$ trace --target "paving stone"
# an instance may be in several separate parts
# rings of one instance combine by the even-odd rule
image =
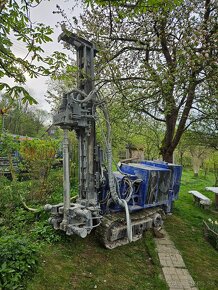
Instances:
[[[166,281],[170,289],[171,290],[198,290],[193,279],[186,268],[185,264],[182,257],[180,253],[176,248],[174,244],[170,239],[167,233],[164,230],[164,238],[160,239],[155,239],[155,241],[160,262],[164,275]]]
[[[179,252],[175,247],[174,245],[157,245],[157,248],[158,252],[163,253],[179,254]]]
[[[194,287],[189,287],[191,286],[187,287],[183,287],[184,290],[198,290],[198,288]]]
[[[184,290],[184,288],[171,288],[170,286],[170,290]]]
[[[182,288],[183,290],[183,286],[179,283],[175,281],[167,281],[169,287],[172,288],[172,287],[176,289]]]
[[[157,245],[174,245],[173,242],[168,239],[162,238],[158,239],[156,239],[157,243]]]
[[[160,261],[161,265],[167,267],[172,267],[185,268],[185,266],[184,262],[182,258],[179,254],[174,254],[162,253],[163,252],[159,253],[158,254]]]

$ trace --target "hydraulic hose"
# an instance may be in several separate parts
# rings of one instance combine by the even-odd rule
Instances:
[[[84,97],[84,99],[80,100],[73,98],[74,101],[80,103],[84,103],[89,101],[92,100],[96,93],[96,90],[92,90],[88,95],[83,91],[80,90],[76,88],[73,88],[75,89],[71,90],[69,94],[73,93],[77,93]]]
[[[108,169],[109,189],[110,187],[111,196],[114,202],[125,208],[126,215],[127,231],[127,235],[129,242],[132,242],[132,230],[131,221],[129,213],[129,209],[126,200],[122,199],[120,199],[116,190],[116,186],[114,180],[114,176],[112,170],[112,155],[111,136],[111,130],[108,112],[105,107],[101,106],[102,110],[103,111],[106,122],[107,132],[107,153]]]
[[[129,242],[132,242],[132,228],[130,216],[127,202],[126,200],[122,199],[121,201],[123,202],[125,209],[126,216],[127,228],[127,235]]]
[[[122,199],[120,199],[116,190],[116,186],[114,180],[114,176],[112,170],[112,156],[111,135],[111,129],[108,112],[106,108],[102,106],[101,107],[106,121],[107,133],[107,140],[106,140],[108,166],[108,172],[109,186],[111,194],[111,196],[114,202],[125,208],[126,217],[127,229],[127,235],[129,242],[132,242],[132,231],[131,220],[130,218],[128,205],[126,200]],[[77,93],[84,97],[84,99],[82,100],[78,100],[74,98],[74,101],[81,103],[84,103],[89,101],[92,100],[96,93],[96,90],[91,91],[88,95],[84,92],[78,89],[74,89],[69,93]]]

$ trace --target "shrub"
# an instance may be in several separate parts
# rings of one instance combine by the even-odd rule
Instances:
[[[47,219],[44,221],[36,222],[33,229],[31,231],[31,237],[39,241],[44,241],[48,243],[52,243],[57,242],[61,240],[61,233],[59,230],[58,232],[54,230],[52,226],[49,224]]]
[[[21,237],[18,235],[12,234],[4,237],[0,237],[0,289],[22,289],[25,285],[25,278],[31,274],[36,270],[37,262],[38,254],[37,256],[38,248],[35,244],[30,242],[27,238]]]
[[[36,198],[38,200],[43,200],[48,193],[48,177],[52,167],[55,161],[56,155],[59,145],[59,141],[51,139],[45,140],[40,140],[34,139],[36,140],[30,140],[26,141],[21,144],[20,152],[27,170],[29,173],[32,180],[36,180],[33,182],[32,195],[32,199]]]
[[[12,210],[18,206],[20,202],[20,199],[17,191],[15,190],[16,188],[13,183],[9,184],[6,183],[4,184],[1,183],[0,197],[0,212],[2,212],[7,209],[11,211]],[[0,181],[1,182],[1,179]]]
[[[2,177],[0,179],[1,188],[0,191],[0,216],[4,217],[8,216],[9,218],[16,210],[16,209],[22,206],[21,197],[21,196],[24,197],[28,194],[29,190],[29,184],[16,181],[11,182]]]

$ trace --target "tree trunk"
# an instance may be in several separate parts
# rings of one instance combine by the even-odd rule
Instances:
[[[163,153],[161,153],[162,155],[163,161],[170,163],[173,163],[173,151],[169,150],[171,151],[167,151]]]
[[[202,164],[202,160],[200,156],[198,154],[196,155],[192,154],[192,163],[193,165],[194,177],[198,177],[199,175],[199,171]]]
[[[165,135],[163,140],[162,145],[160,152],[161,156],[162,154],[163,161],[165,161],[169,163],[173,163],[173,154],[176,147],[177,146],[173,146],[173,141],[176,124],[177,117],[177,113],[178,113],[176,109],[173,109],[171,113],[166,116],[166,130]]]
[[[197,85],[196,78],[196,72],[192,72],[190,79],[188,90],[188,94],[184,109],[182,113],[182,115],[176,130],[176,123],[178,116],[178,107],[176,110],[175,106],[172,110],[171,108],[171,113],[166,116],[166,131],[164,139],[162,144],[161,153],[162,156],[164,161],[171,163],[173,162],[173,153],[179,143],[180,140],[185,130],[186,121],[187,121],[195,95],[195,89]],[[166,108],[169,109],[170,107],[170,103],[169,103]]]

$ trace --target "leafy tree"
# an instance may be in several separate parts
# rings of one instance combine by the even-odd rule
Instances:
[[[3,96],[0,102],[0,106],[4,111],[4,107],[8,109],[2,114],[2,121],[4,117],[4,124],[1,124],[5,127],[3,129],[1,125],[1,129],[8,132],[12,134],[22,135],[26,135],[30,137],[34,137],[39,136],[41,131],[45,130],[44,123],[48,118],[48,112],[43,110],[30,108],[26,105],[24,106],[21,99],[12,100],[10,104],[10,99]]]
[[[66,60],[65,55],[59,52],[54,52],[52,56],[48,57],[43,54],[42,44],[52,41],[51,35],[53,34],[52,28],[41,23],[34,23],[31,21],[30,14],[31,10],[35,7],[40,4],[41,0],[22,0],[18,1],[14,0],[5,0],[0,2],[0,78],[7,76],[15,81],[16,85],[11,88],[6,82],[0,82],[0,91],[4,91],[7,96],[13,99],[21,95],[23,103],[28,102],[31,104],[37,103],[35,99],[31,97],[29,93],[24,86],[26,79],[26,75],[32,78],[36,77],[40,75],[46,76],[51,74],[63,66]],[[27,54],[24,58],[16,56],[13,46],[12,36],[19,42],[25,45]]]
[[[206,160],[204,160],[203,167],[205,175],[206,176],[208,172],[213,172],[215,179],[215,181],[214,186],[218,187],[218,151],[216,150],[209,150],[211,151],[209,155],[208,155]]]
[[[211,115],[215,118],[211,118],[210,120],[203,120],[197,123],[193,126],[192,127],[192,131],[194,132],[195,136],[195,141],[197,138],[198,143],[208,148],[210,148],[216,151],[218,150],[218,117]],[[217,111],[218,111],[218,107],[217,109],[214,103],[215,109]]]
[[[203,162],[206,158],[206,148],[202,146],[190,145],[189,148],[190,154],[191,152],[192,162],[194,174],[195,177],[198,177],[200,168],[202,166]]]
[[[166,127],[160,151],[165,161],[172,162],[174,151],[186,129],[200,120],[214,118],[217,101],[215,88],[217,84],[217,23],[216,19],[217,9],[216,1],[210,0],[200,1],[200,0],[172,2],[168,1],[158,1],[158,5],[152,6],[155,1],[87,1],[91,6],[83,17],[83,26],[80,33],[88,39],[96,43],[99,50],[96,66],[97,70],[97,80],[99,85],[106,84],[112,91],[120,94],[124,110],[131,109],[144,115],[148,115],[155,120],[162,123]]]
[[[132,16],[137,15],[137,14],[146,12],[149,9],[154,9],[159,7],[163,5],[170,8],[171,7],[182,2],[181,0],[167,1],[169,0],[137,0],[139,1],[132,0],[128,1],[128,2],[124,0],[113,1],[107,0],[87,0],[83,1],[89,6],[90,5],[97,4],[104,7],[109,5],[111,7],[123,7],[124,9],[128,9],[131,14],[132,12]]]
[[[200,168],[203,168],[206,176],[207,172],[209,171],[213,172],[216,179],[217,169],[216,162],[217,150],[214,146],[215,142],[212,142],[212,138],[207,140],[208,133],[191,130],[187,130],[183,135],[177,148],[176,153],[178,154],[180,162],[183,166],[187,166],[187,159],[190,160],[193,167],[194,174],[197,178]]]
[[[184,167],[190,167],[191,165],[191,159],[190,152],[189,148],[190,140],[188,140],[187,133],[189,131],[186,131],[183,135],[174,153],[175,161],[175,163],[177,163],[183,166]]]

